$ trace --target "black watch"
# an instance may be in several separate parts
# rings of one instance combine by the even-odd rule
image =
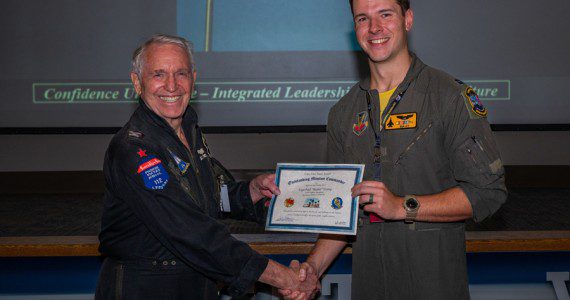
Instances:
[[[404,201],[403,206],[406,212],[405,222],[408,223],[413,223],[415,220],[417,216],[420,206],[420,202],[416,199],[414,195],[407,195],[404,197]]]

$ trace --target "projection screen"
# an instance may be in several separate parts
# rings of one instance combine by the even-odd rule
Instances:
[[[0,79],[0,128],[52,127],[120,127],[127,121],[138,101],[129,81],[131,52],[154,32],[185,36],[194,43],[198,75],[196,92],[191,102],[198,112],[202,126],[280,126],[325,125],[329,108],[360,78],[367,76],[367,62],[355,40],[351,13],[347,0],[262,0],[72,1],[8,0],[0,11],[0,32],[4,38],[0,46],[2,72]],[[473,86],[489,110],[489,121],[494,124],[570,124],[570,103],[565,88],[570,85],[570,39],[567,32],[570,28],[570,1],[552,0],[547,4],[531,0],[500,0],[463,1],[451,0],[411,1],[416,18],[410,37],[411,48],[425,63],[445,71]]]

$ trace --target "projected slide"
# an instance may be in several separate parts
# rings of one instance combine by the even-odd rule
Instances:
[[[203,126],[275,126],[324,125],[330,108],[360,79],[368,75],[367,62],[354,37],[352,16],[346,0],[167,0],[83,1],[79,2],[30,0],[25,2],[9,0],[0,14],[0,32],[8,42],[0,44],[0,61],[4,71],[0,78],[0,127],[118,127],[123,125],[137,105],[138,100],[129,80],[131,52],[154,32],[180,35],[194,42],[198,77],[192,101]],[[563,0],[552,0],[548,6],[532,0],[479,1],[475,2],[447,0],[435,1],[411,1],[416,16],[410,38],[411,47],[425,63],[450,73],[473,87],[489,110],[489,120],[495,124],[570,124],[570,105],[565,88],[570,84],[570,60],[564,59],[570,51],[570,39],[560,35],[570,29],[570,19],[566,17],[570,2]]]

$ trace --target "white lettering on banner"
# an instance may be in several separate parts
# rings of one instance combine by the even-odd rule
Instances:
[[[546,280],[552,282],[556,295],[558,300],[570,300],[570,297],[566,285],[565,281],[569,281],[570,279],[570,272],[547,272]]]

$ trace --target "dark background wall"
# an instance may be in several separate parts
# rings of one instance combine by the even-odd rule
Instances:
[[[101,170],[105,149],[112,135],[0,135],[0,157],[2,161],[0,165],[0,172],[15,171],[60,171]],[[326,140],[325,133],[273,133],[261,134],[251,133],[249,134],[208,134],[207,139],[213,154],[218,158],[230,169],[274,169],[277,162],[323,162],[325,157],[325,148]],[[570,131],[531,131],[511,132],[495,132],[495,136],[506,165],[570,165]]]

